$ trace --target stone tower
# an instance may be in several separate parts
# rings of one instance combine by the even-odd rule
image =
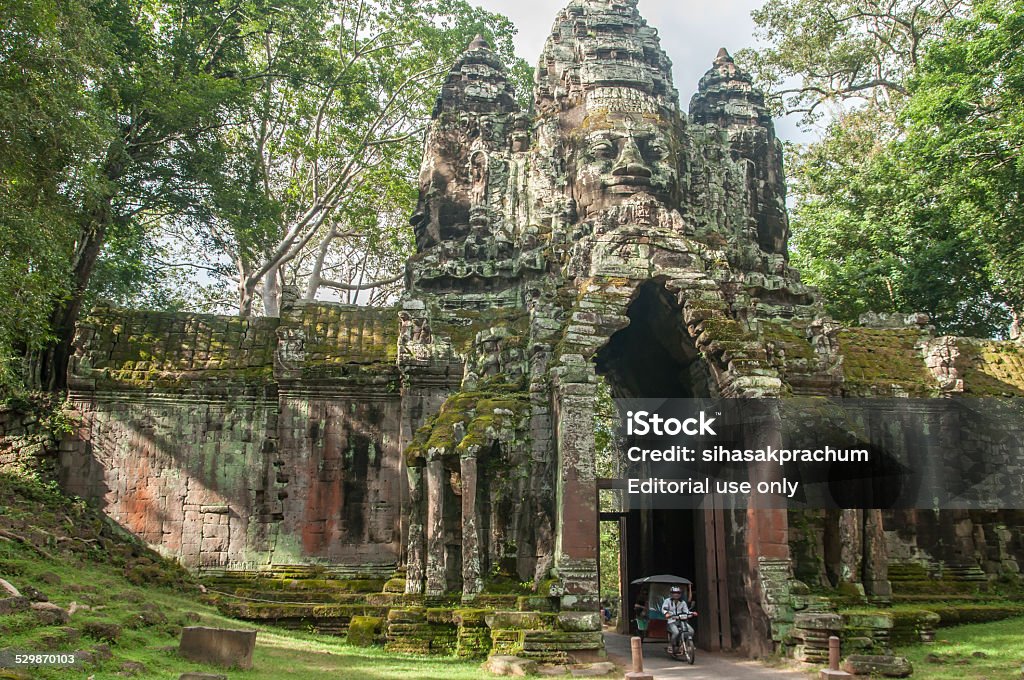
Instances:
[[[781,149],[761,95],[723,49],[701,84],[689,117],[680,108],[668,60],[655,29],[640,16],[634,0],[575,0],[559,13],[539,61],[533,113],[515,111],[500,65],[479,38],[454,67],[443,88],[427,138],[419,208],[413,219],[420,251],[410,263],[400,361],[406,376],[403,406],[411,496],[407,592],[435,596],[458,589],[468,601],[487,589],[487,575],[498,573],[533,583],[558,599],[561,611],[593,611],[597,603],[597,482],[594,464],[593,413],[597,374],[605,374],[616,396],[768,396],[781,394],[784,384],[763,339],[782,320],[824,334],[818,302],[787,263],[787,230]],[[759,652],[770,640],[777,591],[789,577],[784,512],[764,510],[728,521],[722,514],[686,518],[688,536],[721,536],[736,557],[732,575],[721,564],[704,582],[733,580],[733,595],[721,595],[711,634]],[[827,393],[832,389],[835,360],[826,341],[792,377]],[[640,552],[654,550],[651,522],[633,538]],[[638,556],[630,571],[672,567],[652,557]],[[420,426],[417,415],[435,413]]]

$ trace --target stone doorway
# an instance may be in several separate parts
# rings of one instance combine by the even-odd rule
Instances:
[[[646,508],[634,508],[626,512],[601,513],[601,521],[619,521],[620,535],[620,632],[626,632],[640,590],[630,582],[645,576],[668,573],[686,577],[694,582],[694,595],[700,615],[697,620],[698,646],[710,651],[734,649],[730,612],[727,540],[731,515],[721,509],[677,510]],[[613,398],[707,398],[717,393],[712,379],[683,324],[682,309],[660,279],[655,278],[640,285],[626,312],[630,325],[615,333],[595,357],[596,371],[607,381]],[[599,480],[599,488],[611,488],[610,480]]]

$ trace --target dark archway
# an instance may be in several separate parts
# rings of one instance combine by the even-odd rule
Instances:
[[[698,644],[706,650],[733,649],[733,636],[729,613],[725,540],[726,517],[722,511],[645,509],[634,509],[620,514],[622,601],[620,617],[627,621],[632,618],[637,589],[628,585],[634,578],[661,573],[674,573],[695,581],[695,595],[701,616],[698,620]],[[630,325],[613,335],[595,357],[596,371],[607,380],[613,398],[707,398],[715,394],[712,379],[684,327],[682,309],[660,279],[653,279],[639,286],[627,312]],[[613,514],[603,513],[602,520],[616,519]]]

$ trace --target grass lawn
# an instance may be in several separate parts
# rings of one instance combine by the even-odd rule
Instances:
[[[916,645],[897,649],[896,653],[910,659],[914,666],[913,678],[919,680],[1022,680],[1024,674],[1024,616],[991,623],[967,625],[937,630],[935,645]]]

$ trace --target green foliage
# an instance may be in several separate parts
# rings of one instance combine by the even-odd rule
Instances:
[[[789,150],[794,261],[809,282],[822,290],[829,311],[840,320],[855,322],[863,312],[927,312],[941,333],[1003,338],[1024,307],[1024,237],[1020,204],[1022,120],[1020,35],[1022,18],[1020,2],[987,1],[972,3],[949,0],[901,0],[885,7],[861,0],[820,4],[796,0],[770,0],[754,17],[772,44],[759,54],[745,54],[766,83],[775,85],[785,109],[813,114],[822,103],[842,103],[821,142]],[[799,84],[787,90],[781,82],[799,80]]]
[[[100,29],[94,23],[85,3],[11,0],[0,5],[0,297],[5,301],[0,310],[0,393],[14,389],[21,377],[21,367],[13,355],[38,349],[51,340],[50,313],[54,301],[68,296],[71,281],[68,267],[78,229],[76,221],[76,195],[92,187],[95,179],[83,167],[82,160],[97,153],[109,128],[84,86],[108,57]]]
[[[952,23],[943,39],[930,46],[912,84],[912,94],[905,113],[909,134],[901,149],[928,173],[928,181],[944,195],[953,220],[967,238],[977,243],[984,253],[984,275],[992,282],[993,296],[1019,315],[1024,312],[1024,204],[1021,192],[1024,185],[1024,52],[1021,47],[1021,35],[1024,30],[1024,2],[988,0],[978,3],[971,17]]]
[[[965,229],[950,204],[951,196],[921,171],[920,159],[896,141],[887,142],[887,117],[869,108],[846,115],[832,124],[824,140],[791,157],[790,171],[796,198],[792,218],[794,262],[808,282],[822,289],[829,311],[840,320],[855,322],[863,312],[927,312],[940,332],[987,337],[1005,330],[1010,320],[986,268],[987,254],[980,239]]]

